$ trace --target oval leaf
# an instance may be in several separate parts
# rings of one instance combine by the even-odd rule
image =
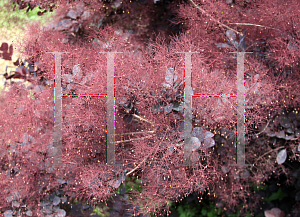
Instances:
[[[72,72],[74,77],[74,78],[79,79],[82,77],[82,71],[79,65],[74,65]]]
[[[173,105],[172,111],[173,110],[178,112],[183,110],[183,105],[179,103],[177,105],[176,101]]]
[[[283,164],[285,161],[287,157],[287,154],[286,149],[282,149],[284,150],[281,150],[278,154],[276,159],[278,164]]]
[[[205,137],[205,133],[206,133],[204,129],[203,131],[203,129],[199,127],[195,127],[192,132],[192,136],[196,137],[201,141],[203,141]]]
[[[225,48],[232,48],[232,46],[228,44],[222,43],[216,43],[214,44],[218,47]]]
[[[230,41],[236,40],[236,33],[235,32],[231,30],[227,30],[226,33],[226,35]]]
[[[53,198],[53,203],[51,203],[55,206],[59,204],[60,202],[60,198],[56,196]]]
[[[116,188],[120,188],[119,187],[121,184],[122,183],[120,179],[119,179],[114,182],[113,183],[113,184],[110,183],[112,187]]]
[[[206,131],[205,133],[205,137],[211,138],[214,137],[214,134],[209,131]]]
[[[173,87],[174,83],[177,79],[177,75],[173,68],[169,68],[166,72],[165,80],[166,82],[166,86],[170,88],[171,87]]]
[[[164,107],[164,110],[165,114],[169,114],[172,110],[174,106],[173,105],[171,102],[170,104]]]
[[[200,149],[201,143],[197,137],[191,137],[192,151],[196,151],[199,147]]]
[[[192,156],[192,153],[196,151],[199,147],[200,149],[201,143],[197,137],[191,137],[190,143],[188,143],[188,144],[184,146],[184,152],[189,154],[188,155],[188,156]]]
[[[207,148],[213,147],[215,144],[215,142],[213,138],[209,137],[205,137],[204,142],[204,147]]]

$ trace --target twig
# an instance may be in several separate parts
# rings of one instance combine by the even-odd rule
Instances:
[[[68,84],[76,84],[87,87],[91,87],[77,82],[72,82]]]
[[[257,163],[257,161],[263,157],[264,156],[272,152],[273,151],[277,151],[278,149],[285,148],[285,146],[280,146],[280,147],[273,149],[272,149],[259,157],[255,162],[253,165]]]
[[[71,162],[65,162],[68,164],[72,164],[77,165],[77,163]]]
[[[125,174],[127,175],[126,176],[130,175],[132,173],[137,169],[138,169],[141,164],[147,159],[150,154],[145,158],[144,158],[142,162],[129,172]]]
[[[136,167],[127,173],[126,172],[126,176],[130,175],[132,173],[137,169],[138,169],[141,164],[145,162],[145,161],[152,153],[151,151],[143,160],[143,161],[139,163]],[[157,149],[159,147],[158,145]]]
[[[137,165],[139,166],[137,166],[133,169],[127,173],[126,172],[126,176],[127,176],[132,173],[137,169],[138,169],[141,164],[144,163],[147,158],[152,154],[154,155],[157,151],[160,146],[160,144],[163,142],[161,141],[159,145],[158,144],[154,154],[151,152],[144,158],[142,162]],[[166,133],[165,134],[166,136]]]
[[[271,118],[267,123],[263,130],[260,132],[254,135],[255,136],[257,137],[259,135],[265,131],[269,124],[271,120]]]
[[[155,133],[155,131],[145,131],[143,132],[135,132],[127,133],[119,134],[115,134],[115,136],[129,135],[141,134],[146,133]]]
[[[144,137],[133,139],[121,141],[116,141],[115,144],[117,144],[121,143],[134,141],[148,138],[152,137],[154,135],[152,135]]]
[[[190,0],[190,1],[194,7],[201,11],[201,12],[205,14],[209,17],[214,21],[216,22],[220,25],[226,28],[235,32],[235,33],[240,35],[243,36],[243,33],[241,33],[230,27],[224,24],[217,20],[201,8],[192,1],[194,0]]]
[[[145,122],[149,123],[153,126],[155,125],[151,122],[135,114],[132,114],[134,117]]]
[[[273,29],[280,31],[281,31],[281,30],[274,28],[261,25],[248,23],[230,23],[228,24],[241,25],[247,25],[261,27]]]

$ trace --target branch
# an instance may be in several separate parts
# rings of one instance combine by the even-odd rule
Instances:
[[[141,134],[146,133],[155,133],[155,131],[146,131],[144,132],[135,132],[127,133],[119,134],[115,134],[115,136],[129,135]]]
[[[125,174],[127,175],[126,176],[130,175],[132,173],[137,169],[138,169],[141,164],[147,159],[150,154],[145,158],[144,158],[142,162],[137,166],[129,172]]]
[[[149,138],[153,136],[154,135],[152,135],[144,137],[133,139],[121,141],[116,141],[115,144],[117,144],[127,142],[136,141],[137,140]]]
[[[265,131],[269,124],[271,120],[271,118],[267,123],[263,130],[260,132],[256,134],[253,135],[257,137],[255,138],[258,138],[258,134],[259,135]]]
[[[141,164],[145,162],[145,161],[152,153],[151,151],[143,160],[143,161],[138,164],[135,168],[130,171],[131,172],[126,173],[126,176],[130,175],[132,173],[137,169],[138,169]],[[159,146],[158,144],[157,149]]]
[[[263,157],[264,156],[272,152],[272,151],[276,151],[282,148],[285,148],[285,146],[280,146],[280,147],[273,149],[272,149],[269,151],[265,153],[258,158],[253,165],[257,163],[257,161]]]
[[[135,114],[132,114],[134,117],[145,122],[149,123],[153,126],[155,125],[151,122]]]
[[[136,167],[127,173],[126,172],[126,176],[127,176],[132,173],[137,169],[138,169],[141,164],[145,162],[145,161],[151,154],[154,155],[151,151],[143,160],[143,161],[139,163]],[[160,142],[159,146],[158,144],[156,149],[155,152],[156,153],[162,142]],[[166,136],[166,133],[165,134]]]
[[[280,31],[282,30],[274,28],[261,25],[248,23],[230,23],[228,24],[241,25],[248,25],[260,27],[268,28]]]
[[[241,33],[222,23],[213,17],[197,5],[192,1],[194,0],[190,0],[190,1],[194,7],[201,11],[201,12],[205,14],[209,17],[214,21],[218,23],[220,25],[228,29],[233,31],[237,34],[243,36],[243,33]]]

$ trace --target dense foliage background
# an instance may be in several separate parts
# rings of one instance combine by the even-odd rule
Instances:
[[[299,21],[297,1],[224,1],[91,1],[17,1],[12,5],[2,5],[4,18],[11,8],[16,11],[2,26],[6,29],[12,21],[21,27],[26,16],[26,29],[21,30],[25,35],[13,45],[24,64],[13,59],[15,70],[6,75],[6,81],[12,81],[1,94],[1,184],[1,209],[5,216],[17,215],[36,216],[40,215],[57,216],[87,216],[91,214],[118,216],[128,216],[142,212],[163,213],[170,208],[172,216],[234,216],[255,214],[261,216],[299,215],[299,133],[300,124],[299,107]],[[121,162],[126,166],[113,168],[98,165],[105,162],[106,134],[105,129],[106,111],[105,98],[63,98],[63,125],[63,178],[59,178],[51,166],[51,158],[56,154],[52,147],[54,117],[53,104],[54,57],[44,52],[55,50],[71,52],[62,58],[63,74],[63,93],[69,94],[92,93],[106,93],[106,58],[105,54],[95,55],[100,51],[124,51],[115,55],[116,109],[116,150],[117,162]],[[246,161],[256,166],[240,168],[230,167],[229,164],[235,163],[235,135],[236,111],[234,98],[193,98],[193,161],[203,165],[199,167],[180,168],[173,165],[182,161],[183,147],[183,94],[184,56],[176,51],[200,51],[192,57],[193,93],[236,94],[236,56],[227,52],[235,49],[253,51],[245,56],[246,120]],[[37,20],[36,16],[47,17],[42,24],[27,23],[31,17]],[[141,130],[147,131],[149,136],[141,136]],[[18,7],[28,12],[18,12]],[[6,52],[2,44],[2,56]],[[265,183],[264,187],[256,187]],[[52,10],[55,15],[50,16]]]

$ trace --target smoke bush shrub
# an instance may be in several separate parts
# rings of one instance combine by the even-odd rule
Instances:
[[[187,167],[174,166],[183,163],[183,148],[182,135],[183,109],[178,105],[184,101],[183,88],[185,64],[184,54],[176,52],[195,51],[201,52],[192,55],[192,85],[194,94],[237,94],[236,85],[236,57],[215,45],[226,38],[226,30],[219,27],[190,5],[184,5],[179,12],[187,24],[187,32],[174,38],[168,46],[161,37],[151,43],[153,55],[148,55],[146,49],[142,49],[140,57],[130,51],[124,39],[114,33],[116,29],[107,26],[99,32],[90,31],[89,36],[72,45],[63,43],[64,34],[53,30],[42,29],[36,24],[30,27],[27,40],[19,46],[21,52],[33,61],[43,63],[39,68],[46,81],[54,81],[54,55],[45,52],[56,51],[70,52],[62,55],[62,78],[63,94],[91,94],[106,93],[106,54],[97,52],[120,51],[114,58],[116,109],[116,120],[115,125],[116,141],[133,139],[133,141],[116,143],[115,148],[116,161],[122,163],[123,167],[110,167],[105,165],[106,131],[106,98],[94,97],[63,98],[63,165],[59,168],[68,184],[64,186],[64,192],[74,192],[77,199],[83,199],[93,203],[106,199],[113,195],[121,182],[125,180],[124,173],[128,176],[135,176],[142,181],[143,192],[132,191],[134,206],[141,202],[146,209],[160,211],[168,209],[167,200],[179,200],[193,191],[202,192],[207,188],[212,196],[216,197],[228,205],[233,207],[241,202],[245,204],[250,200],[249,207],[254,207],[257,201],[254,196],[249,194],[247,182],[258,182],[268,179],[266,175],[272,171],[280,172],[279,167],[274,161],[261,159],[262,163],[249,170],[245,167],[229,167],[235,162],[234,134],[228,135],[232,143],[225,146],[226,156],[218,154],[216,146],[207,148],[197,145],[193,151],[194,161],[201,166]],[[2,96],[0,125],[2,137],[1,150],[4,150],[1,159],[1,197],[5,199],[0,202],[0,207],[8,207],[13,200],[20,200],[30,206],[32,211],[38,214],[43,211],[36,205],[50,192],[59,188],[57,169],[51,167],[51,158],[56,154],[53,150],[53,92],[54,84],[50,82],[47,88],[30,96],[30,91],[20,84],[15,84]],[[297,92],[299,75],[296,64],[291,77],[274,74],[272,64],[282,64],[282,54],[288,64],[299,60],[299,51],[294,43],[300,41],[296,32],[293,42],[287,42],[273,29],[264,30],[256,26],[243,26],[247,33],[244,41],[249,45],[258,39],[268,40],[269,46],[263,47],[267,58],[246,54],[245,71],[247,75],[245,84],[246,94],[246,114],[245,133],[249,135],[253,134],[250,125],[254,122],[258,124],[264,121],[284,105],[292,107],[300,103]],[[265,12],[277,12],[281,7],[279,2],[275,7],[268,1],[251,2],[244,7],[238,6],[242,1],[236,1],[236,8],[230,8],[225,2],[211,1],[200,6],[220,22],[240,20],[245,23],[255,23],[263,18],[266,27],[277,22],[276,27],[285,32],[295,31],[292,26],[279,25],[280,21]],[[232,129],[236,122],[235,98],[200,98],[193,98],[193,122],[198,122],[204,130],[212,132],[216,139],[218,129]],[[246,144],[246,160],[251,163],[265,152],[265,146]],[[177,78],[175,84],[161,85],[167,81],[166,74],[175,72]],[[100,41],[110,40],[111,47],[98,47],[92,42],[95,37]],[[126,133],[143,131],[155,131],[148,136],[124,135]],[[286,20],[295,18],[284,10],[281,16]],[[198,136],[194,141],[203,143],[205,138]],[[290,7],[294,10],[299,7],[292,0]],[[292,147],[296,144],[287,144],[287,150]],[[254,15],[254,11],[262,7],[261,11]],[[219,13],[223,10],[233,13]],[[62,7],[61,15],[67,8]],[[172,110],[163,108],[173,106]],[[273,53],[271,49],[280,49]],[[255,154],[250,150],[258,150]]]

